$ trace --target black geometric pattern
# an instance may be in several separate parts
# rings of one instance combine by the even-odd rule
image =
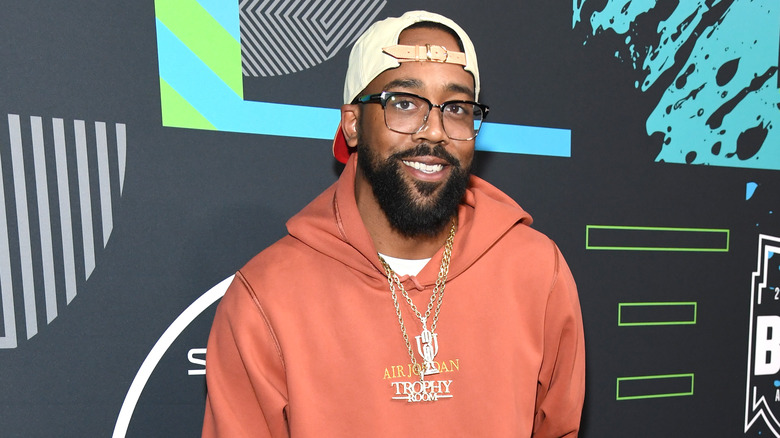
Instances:
[[[386,4],[386,0],[306,0],[300,1],[278,0],[240,0],[240,27],[242,51],[242,68],[244,76],[258,77],[277,76],[298,72],[315,66],[334,56],[340,49],[354,41],[373,21]]]

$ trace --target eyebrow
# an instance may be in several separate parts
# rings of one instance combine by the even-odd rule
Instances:
[[[451,83],[447,85],[446,90],[450,92],[457,93],[462,93],[467,95],[473,98],[474,96],[474,92],[473,88],[467,87],[460,84]]]
[[[383,91],[388,91],[394,88],[421,89],[424,87],[423,82],[417,79],[409,78],[403,78],[399,79],[396,79],[388,83],[383,87]],[[474,90],[472,88],[456,83],[448,83],[445,88],[448,92],[465,94],[473,98],[474,94]]]
[[[396,79],[386,84],[383,88],[383,91],[387,91],[393,88],[403,88],[420,89],[424,87],[422,81],[415,79]]]

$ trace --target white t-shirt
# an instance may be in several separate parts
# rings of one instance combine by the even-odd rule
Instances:
[[[396,274],[400,277],[405,275],[416,276],[431,259],[432,258],[409,260],[411,259],[404,259],[391,257],[380,253],[380,255],[388,264]]]

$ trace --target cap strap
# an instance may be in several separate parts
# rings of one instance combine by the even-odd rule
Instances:
[[[386,47],[382,49],[387,54],[395,58],[400,62],[419,61],[426,61],[455,64],[466,66],[466,58],[465,53],[461,52],[449,51],[442,46],[426,44],[425,46],[398,45]]]

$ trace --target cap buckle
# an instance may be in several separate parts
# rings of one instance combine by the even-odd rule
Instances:
[[[449,53],[446,47],[438,46],[443,52],[442,56],[436,56],[432,53],[430,44],[426,44],[426,57],[427,61],[446,63],[449,57]]]

